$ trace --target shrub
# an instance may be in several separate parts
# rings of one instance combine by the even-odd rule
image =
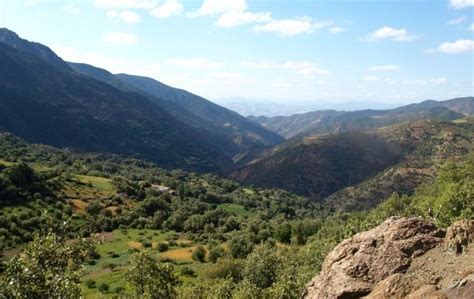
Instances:
[[[206,251],[203,246],[200,246],[196,247],[192,254],[192,259],[199,262],[204,262],[205,260],[206,255]]]
[[[106,293],[108,292],[110,288],[108,284],[106,283],[102,283],[100,284],[99,284],[97,288],[98,288],[98,290],[102,293]]]
[[[180,274],[182,276],[187,276],[194,277],[196,275],[194,270],[193,270],[190,268],[186,266],[185,265],[182,269],[181,267]]]
[[[95,280],[89,279],[86,281],[86,285],[89,289],[96,288],[96,282],[94,281]]]
[[[159,243],[157,246],[158,251],[160,252],[164,252],[168,250],[169,249],[169,245],[168,244],[163,242],[164,243]]]

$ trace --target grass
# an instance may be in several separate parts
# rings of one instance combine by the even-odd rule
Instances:
[[[175,273],[179,276],[180,268],[187,267],[193,270],[198,277],[212,265],[208,263],[201,263],[193,261],[191,257],[193,251],[196,246],[190,241],[184,238],[180,238],[176,240],[178,244],[186,243],[187,247],[174,246],[165,252],[159,253],[156,247],[159,242],[166,242],[171,238],[176,239],[176,232],[164,232],[159,230],[147,229],[117,229],[112,232],[99,234],[95,237],[99,242],[97,249],[101,257],[97,260],[95,265],[88,265],[84,271],[83,282],[84,298],[109,298],[117,295],[112,291],[117,287],[124,287],[126,294],[131,294],[131,289],[126,285],[124,275],[129,266],[129,262],[134,248],[137,250],[143,250],[142,241],[151,243],[153,247],[148,249],[159,257],[171,259],[175,267]],[[103,295],[97,288],[89,289],[84,282],[90,279],[94,280],[97,286],[102,283],[107,283],[111,290]],[[180,277],[183,283],[187,283],[195,279],[195,277]],[[113,270],[108,267],[111,263],[116,267]]]
[[[10,162],[0,159],[0,165],[2,165],[8,167],[12,165],[14,163]]]
[[[93,176],[81,175],[75,175],[79,182],[86,184],[88,184],[94,188],[103,190],[108,191],[113,191],[114,189],[113,185],[112,184],[112,180],[107,178]]]
[[[254,214],[250,211],[246,210],[244,206],[236,204],[226,203],[225,204],[221,204],[218,206],[227,212],[236,214],[237,216],[244,217],[249,217],[253,215]]]

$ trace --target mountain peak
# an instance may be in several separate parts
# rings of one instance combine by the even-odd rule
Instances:
[[[4,43],[16,49],[26,52],[44,60],[56,67],[62,70],[67,71],[71,71],[71,69],[65,61],[64,61],[58,56],[48,47],[36,42],[31,42],[25,39],[23,39],[16,33],[6,28],[0,28],[0,42]]]

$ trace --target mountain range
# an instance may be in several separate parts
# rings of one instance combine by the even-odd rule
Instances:
[[[473,97],[466,97],[464,98],[458,98],[445,101],[438,101],[428,100],[418,104],[412,104],[392,109],[382,110],[365,110],[345,112],[346,111],[326,110],[322,110],[288,116],[267,117],[263,116],[249,116],[248,118],[281,135],[288,139],[297,136],[331,134],[344,132],[368,130],[368,129],[382,127],[408,121],[423,119],[451,120],[466,115],[472,115],[474,111]]]
[[[65,62],[46,46],[24,40],[8,29],[0,29],[0,97],[2,101],[0,113],[0,127],[32,142],[44,143],[59,147],[69,147],[77,150],[107,152],[136,155],[153,161],[165,168],[177,168],[205,172],[218,172],[232,167],[234,159],[238,159],[251,151],[281,142],[282,137],[233,112],[185,91],[169,87],[153,79],[122,74],[115,75],[92,66]]]
[[[113,74],[106,70],[90,65],[64,61],[46,46],[25,40],[7,29],[0,29],[0,130],[7,131],[32,143],[41,143],[77,151],[115,153],[149,160],[164,168],[216,173],[230,177],[245,185],[282,189],[325,204],[331,209],[348,210],[372,208],[392,193],[410,193],[418,186],[434,177],[433,166],[443,159],[461,157],[472,151],[474,98],[470,97],[439,101],[431,100],[387,110],[370,110],[350,111],[322,110],[288,116],[268,117],[244,117],[192,93],[168,86],[152,78],[123,74]]]

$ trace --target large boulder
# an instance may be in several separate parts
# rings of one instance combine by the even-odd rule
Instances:
[[[321,272],[306,287],[303,298],[358,298],[370,294],[377,283],[397,273],[404,273],[409,267],[413,258],[421,255],[444,241],[445,231],[437,228],[434,224],[419,218],[390,218],[377,227],[369,231],[360,233],[340,243],[326,258],[323,264]]]

